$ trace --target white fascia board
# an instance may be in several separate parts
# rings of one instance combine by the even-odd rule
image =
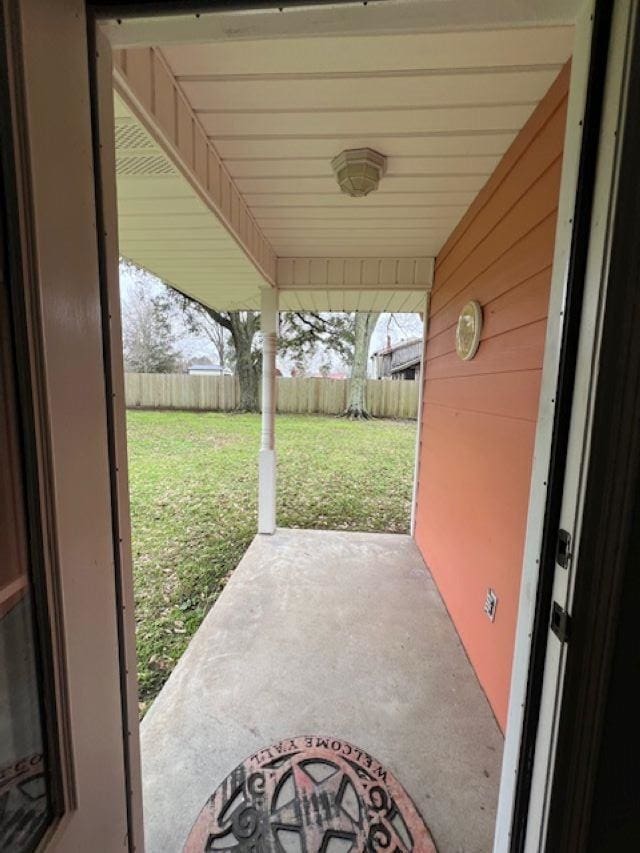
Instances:
[[[428,291],[432,288],[434,273],[434,257],[415,257],[381,258],[371,257],[349,258],[297,258],[278,258],[276,268],[276,285],[281,290],[347,290],[412,291],[421,290]]]

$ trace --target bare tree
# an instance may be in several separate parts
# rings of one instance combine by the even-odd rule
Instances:
[[[168,292],[168,301],[181,312],[185,324],[192,333],[206,337],[215,345],[222,366],[232,362],[239,380],[240,390],[240,409],[244,411],[259,411],[259,392],[262,360],[256,337],[260,327],[260,312],[249,311],[221,312],[206,306],[170,288]],[[232,346],[232,354],[228,350],[229,339]]]
[[[213,345],[217,355],[220,367],[229,367],[230,355],[229,339],[230,335],[228,328],[216,321],[210,314],[202,317],[201,333],[208,338]]]
[[[134,284],[123,304],[123,343],[125,367],[128,371],[144,373],[170,373],[178,369],[181,354],[176,348],[176,344],[171,325],[170,317],[161,298],[151,295],[142,281],[138,280]]]

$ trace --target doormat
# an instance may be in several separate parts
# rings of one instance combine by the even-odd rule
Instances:
[[[203,853],[208,850],[223,853],[357,853],[361,851],[389,851],[393,853],[436,853],[435,844],[417,809],[396,778],[371,755],[341,739],[315,736],[302,736],[284,740],[253,754],[228,775],[204,806],[193,827],[184,848],[184,853]]]
[[[49,799],[47,795],[46,779],[42,754],[36,753],[15,761],[0,769],[0,853],[6,853],[34,849],[34,839],[38,839],[48,818]]]

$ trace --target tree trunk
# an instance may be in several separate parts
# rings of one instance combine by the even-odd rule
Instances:
[[[210,336],[217,354],[221,369],[225,367],[226,345],[225,330],[223,326],[218,325],[214,333]]]
[[[258,322],[257,315],[246,312],[248,316],[243,318],[239,312],[234,312],[229,315],[231,323],[231,333],[235,349],[236,367],[240,388],[240,409],[249,412],[256,412],[260,410],[259,402],[260,370],[261,362],[253,352],[253,341]]]
[[[343,415],[351,419],[366,419],[370,417],[366,407],[366,392],[367,370],[370,341],[381,312],[372,312],[370,313],[356,313],[355,319],[354,348],[348,404]]]

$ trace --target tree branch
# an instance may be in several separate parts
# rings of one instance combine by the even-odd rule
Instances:
[[[224,328],[231,332],[233,331],[233,327],[230,319],[228,315],[224,313],[211,308],[207,307],[203,309],[211,316],[214,321]]]

